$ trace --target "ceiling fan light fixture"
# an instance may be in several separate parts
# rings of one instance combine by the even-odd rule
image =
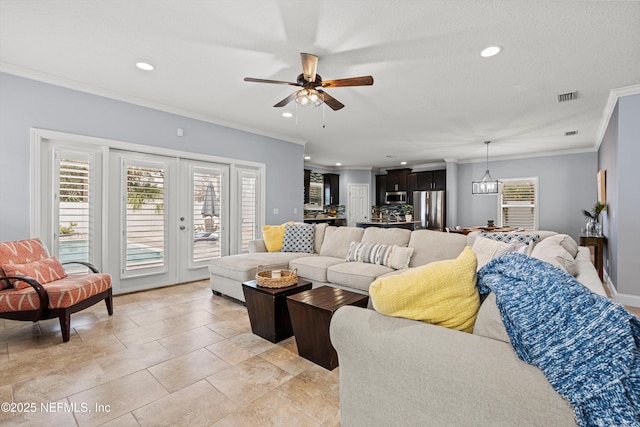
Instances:
[[[317,90],[313,88],[306,88],[298,91],[295,96],[295,101],[300,105],[306,107],[315,107],[320,106],[323,102],[323,98],[321,94]]]

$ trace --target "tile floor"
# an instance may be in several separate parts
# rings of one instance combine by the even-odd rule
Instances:
[[[72,316],[70,342],[62,343],[57,319],[36,323],[0,320],[0,402],[14,402],[22,405],[20,414],[0,411],[0,425],[59,426],[316,426],[336,426],[340,424],[338,379],[339,368],[329,371],[298,356],[294,337],[275,344],[252,334],[246,308],[233,300],[212,295],[208,280],[114,297],[114,316],[108,316],[105,305],[101,303]]]
[[[15,402],[23,405],[21,413],[0,412],[0,425],[59,426],[296,426],[335,426],[340,425],[338,379],[339,368],[330,372],[298,356],[294,338],[274,344],[252,334],[246,310],[243,305],[223,297],[212,296],[207,280],[182,285],[114,297],[114,315],[109,317],[103,302],[72,316],[72,334],[69,343],[62,343],[57,319],[32,323],[0,320],[0,402]],[[640,317],[640,308],[628,308]]]

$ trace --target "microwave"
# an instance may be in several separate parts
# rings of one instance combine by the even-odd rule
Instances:
[[[385,195],[385,204],[406,204],[407,202],[407,192],[405,191],[399,191],[395,192],[386,192]]]

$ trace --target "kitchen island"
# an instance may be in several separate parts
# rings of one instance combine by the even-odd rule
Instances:
[[[402,228],[407,229],[412,231],[420,225],[420,221],[396,221],[384,219],[382,220],[374,219],[367,222],[357,222],[355,226],[362,228],[374,227],[387,228]]]

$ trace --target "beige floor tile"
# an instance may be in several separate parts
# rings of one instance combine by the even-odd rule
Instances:
[[[318,422],[322,423],[329,419],[334,417],[339,410],[339,389],[337,377],[330,372],[316,365],[293,378],[284,384],[275,391],[278,396],[292,405]]]
[[[11,384],[8,384],[0,386],[0,403],[5,402],[9,402],[13,401],[12,388]]]
[[[294,376],[314,366],[313,362],[303,358],[283,347],[279,346],[276,346],[258,355],[276,366],[277,366]]]
[[[12,359],[10,354],[10,360],[2,365],[0,372],[0,384],[11,384],[20,382],[35,378],[49,373],[54,370],[53,362],[47,352],[38,351],[33,353],[25,352],[20,355],[20,358]]]
[[[37,402],[37,403],[62,400],[65,397],[107,382],[108,378],[96,362],[92,359],[91,361],[79,364],[71,364],[62,369],[39,376],[33,379],[18,383],[13,386],[13,394],[15,402]]]
[[[220,341],[205,348],[231,365],[235,365],[253,357],[254,357],[254,354],[243,347],[227,340]]]
[[[132,414],[130,412],[113,420],[106,422],[99,427],[139,427],[140,425]]]
[[[218,372],[227,369],[230,365],[207,350],[203,348],[196,351],[180,356],[159,364],[148,369],[151,374],[170,392],[172,393]]]
[[[213,427],[261,426],[313,427],[319,424],[270,392],[250,404],[239,409],[214,424]]]
[[[85,340],[79,339],[71,341],[67,343],[53,347],[49,351],[50,355],[54,362],[54,366],[61,368],[67,366],[106,356],[113,354],[127,349],[114,335],[105,335]]]
[[[74,409],[67,399],[64,399],[59,401],[45,402],[41,406],[39,402],[33,406],[28,405],[28,411],[16,412],[10,413],[0,412],[0,425],[13,426],[44,427],[68,427],[77,425],[74,416]],[[77,408],[78,411],[83,408]]]
[[[297,344],[295,338],[295,336],[293,336],[279,342],[278,346],[282,347],[297,355],[299,354],[298,351]]]
[[[251,327],[248,318],[241,320],[223,320],[215,321],[211,323],[206,325],[210,329],[223,336],[226,338],[229,338],[237,335],[246,333],[251,331]]]
[[[143,370],[76,394],[70,396],[68,400],[78,406],[85,404],[93,411],[84,413],[75,413],[77,421],[80,426],[96,426],[119,417],[145,405],[169,395],[163,386],[147,371]],[[101,407],[102,411],[95,411],[96,406]]]
[[[112,316],[107,317],[106,319],[92,323],[74,327],[75,331],[83,340],[116,333],[122,331],[135,328],[139,326],[127,317],[120,313],[117,313]]]
[[[0,362],[6,362],[9,360],[9,356],[8,343],[2,343],[4,344],[0,344]]]
[[[246,332],[229,338],[229,342],[230,341],[245,348],[249,351],[256,355],[268,350],[276,347],[276,344],[270,342],[250,332]]]
[[[272,364],[258,357],[254,357],[241,363],[207,378],[208,381],[239,405],[243,406],[248,404],[279,386],[293,377],[286,372]]]
[[[148,309],[144,311],[128,314],[129,319],[141,326],[152,324],[160,321],[179,318],[179,317],[184,315],[184,312],[181,312],[170,307],[158,308],[160,309],[150,310]]]
[[[28,321],[18,322],[13,322],[5,321],[5,329],[0,332],[0,343],[6,343],[10,342],[13,343],[24,340],[30,340],[36,337],[42,337],[42,332],[38,323],[33,323]]]
[[[169,426],[207,426],[237,409],[237,405],[206,381],[202,380],[183,389],[134,411],[133,414],[141,426]]]
[[[110,380],[116,379],[161,363],[171,359],[174,355],[156,341],[133,347],[121,352],[113,354],[97,359],[97,363]]]
[[[174,335],[158,340],[164,347],[175,355],[179,355],[188,353],[208,345],[224,340],[225,338],[209,329],[204,326],[202,326]]]
[[[178,333],[182,331],[181,327],[174,321],[161,321],[155,323],[132,329],[117,332],[114,334],[126,347],[132,347],[160,339]]]

